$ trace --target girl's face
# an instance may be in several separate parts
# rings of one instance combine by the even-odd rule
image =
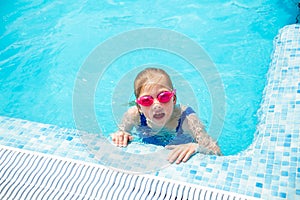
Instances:
[[[143,96],[148,95],[152,96],[154,99],[154,101],[152,105],[148,106],[139,105],[140,107],[140,111],[142,112],[153,127],[151,128],[162,128],[170,119],[173,113],[175,101],[174,96],[173,96],[169,102],[163,103],[159,102],[157,98],[158,94],[165,91],[171,91],[170,87],[165,87],[165,84],[153,84],[149,86],[146,86],[142,89],[140,94],[139,97]]]

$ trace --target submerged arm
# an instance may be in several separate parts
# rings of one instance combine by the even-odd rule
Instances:
[[[120,131],[130,132],[133,128],[138,122],[138,111],[136,107],[131,107],[125,112],[122,118],[122,120],[118,127]]]
[[[188,132],[190,132],[195,139],[198,144],[198,146],[197,151],[203,153],[208,154],[212,154],[221,155],[221,152],[219,146],[218,146],[216,141],[212,140],[214,139],[210,137],[205,130],[204,126],[198,118],[196,114],[191,114],[187,116],[186,119],[183,124]]]
[[[119,127],[119,130],[112,134],[111,133],[112,140],[117,146],[121,146],[123,147],[128,145],[128,142],[132,140],[133,138],[133,137],[130,133],[130,132],[134,126],[138,123],[138,111],[136,107],[130,107],[124,114],[121,123],[118,127]]]
[[[181,161],[186,162],[193,154],[198,152],[206,154],[212,154],[221,155],[221,152],[219,146],[218,146],[216,141],[215,141],[207,134],[203,125],[194,112],[192,111],[186,115],[186,117],[183,122],[182,127],[183,131],[186,132],[190,133],[194,138],[196,142],[196,143],[193,142],[185,144],[175,145],[169,145],[165,147],[173,151],[169,154],[168,160],[172,163],[176,160],[176,162],[178,165]]]

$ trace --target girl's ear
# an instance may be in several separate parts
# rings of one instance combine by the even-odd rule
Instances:
[[[177,100],[177,98],[175,94],[173,100],[174,106],[176,104]]]

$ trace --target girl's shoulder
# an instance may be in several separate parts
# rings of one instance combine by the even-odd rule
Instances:
[[[179,104],[177,105],[176,105],[175,109],[181,114],[185,112],[190,112],[188,113],[192,112],[190,113],[195,113],[195,112],[192,107],[180,104]]]
[[[140,116],[138,108],[135,106],[133,106],[129,108],[126,113],[127,117],[128,117],[135,121],[139,119]]]
[[[124,114],[122,119],[123,123],[127,124],[131,124],[134,125],[138,123],[139,121],[139,114],[138,109],[134,106],[129,108],[128,109]]]
[[[173,113],[173,120],[182,120],[183,122],[187,120],[184,120],[187,116],[191,114],[195,114],[194,110],[190,107],[185,105],[180,104],[176,104],[178,105],[175,105]]]
[[[139,114],[138,108],[135,106],[131,106],[133,107],[129,107],[127,111],[129,113],[135,115]]]

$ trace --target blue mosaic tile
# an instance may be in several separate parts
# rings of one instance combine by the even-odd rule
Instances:
[[[74,137],[68,136],[66,139],[66,140],[71,141],[73,138]]]
[[[279,196],[282,198],[286,198],[286,193],[282,192],[278,194],[280,195]]]
[[[256,187],[262,188],[263,186],[263,184],[261,183],[256,183]]]
[[[222,163],[222,170],[227,171],[228,167],[228,163]]]
[[[266,175],[263,175],[265,174],[259,173],[258,172],[257,177],[262,178]]]
[[[254,193],[254,197],[259,198],[261,198],[261,194],[257,193]]]

